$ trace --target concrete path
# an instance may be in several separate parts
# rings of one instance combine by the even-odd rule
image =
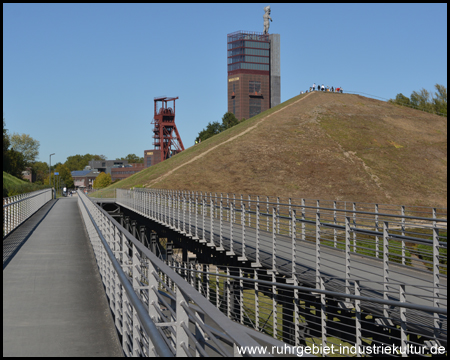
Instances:
[[[77,197],[52,200],[3,241],[3,356],[124,356],[121,348],[99,274],[94,256],[77,204]]]

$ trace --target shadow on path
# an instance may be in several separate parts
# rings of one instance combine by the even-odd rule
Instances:
[[[3,271],[26,242],[51,210],[58,200],[51,200],[46,204],[33,215],[17,228],[9,234],[3,240]]]

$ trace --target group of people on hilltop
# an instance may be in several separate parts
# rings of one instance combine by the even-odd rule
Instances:
[[[309,92],[315,91],[321,91],[334,92],[343,93],[343,91],[342,87],[340,87],[334,88],[332,85],[331,89],[329,86],[325,87],[322,83],[321,87],[320,85],[317,85],[317,90],[316,89],[316,84],[314,83],[312,87],[309,88]],[[299,94],[308,93],[308,90],[306,90],[306,92],[301,91],[301,93]]]

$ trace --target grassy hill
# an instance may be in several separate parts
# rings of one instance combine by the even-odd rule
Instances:
[[[101,191],[94,196],[112,196],[112,189],[139,186],[167,189],[192,190],[244,194],[274,195],[296,198],[308,198],[447,207],[447,118],[391,104],[357,95],[314,92],[295,97],[281,104],[207,140],[157,165],[144,170]]]
[[[23,185],[29,183],[25,181],[7,173],[3,171],[3,187],[7,187],[5,188],[15,185]]]
[[[3,197],[7,197],[30,192],[43,189],[49,187],[44,185],[38,185],[34,183],[30,183],[29,181],[20,179],[10,174],[3,172]]]

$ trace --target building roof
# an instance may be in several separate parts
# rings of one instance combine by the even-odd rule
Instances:
[[[88,175],[97,176],[99,175],[99,173],[93,170],[83,170],[79,171],[72,171],[71,173],[72,177],[83,177]]]

